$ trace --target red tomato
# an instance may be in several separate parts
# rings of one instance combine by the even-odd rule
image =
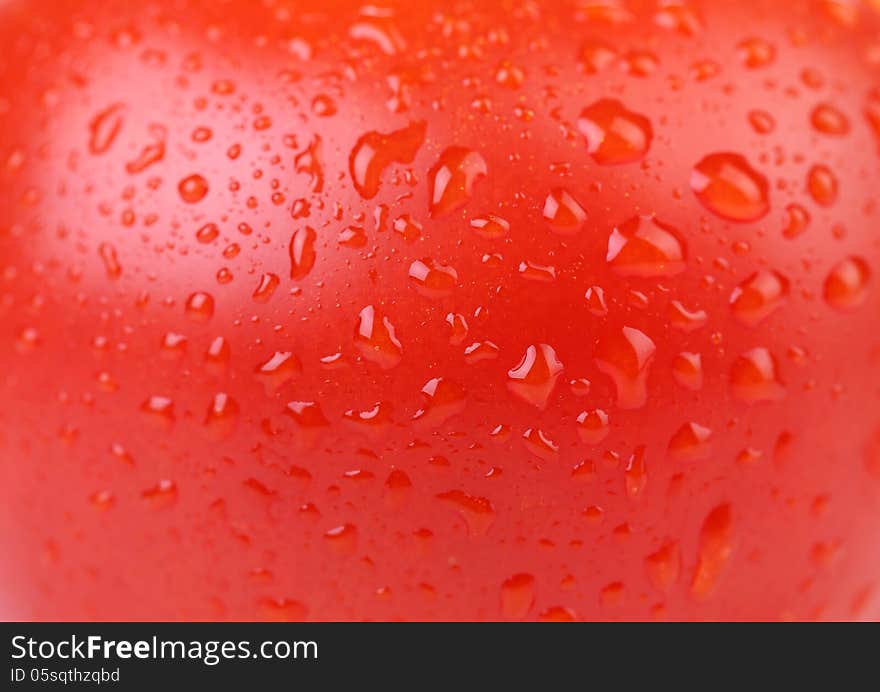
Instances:
[[[219,2],[47,1],[5,2],[0,13],[0,531],[2,615],[9,618],[194,619],[683,619],[872,618],[880,614],[880,387],[878,176],[880,172],[880,17],[876,3],[566,1],[477,3]]]

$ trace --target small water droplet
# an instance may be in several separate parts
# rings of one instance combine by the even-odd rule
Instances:
[[[706,311],[699,309],[691,310],[684,306],[680,301],[674,300],[669,303],[667,307],[667,318],[671,326],[681,331],[688,333],[696,330],[704,326],[709,318]]]
[[[470,221],[470,225],[477,234],[485,238],[494,240],[505,236],[509,232],[510,224],[503,218],[493,215],[488,215],[484,218],[475,218]]]
[[[213,398],[208,408],[204,421],[205,426],[213,436],[220,437],[228,436],[234,429],[239,412],[239,407],[236,401],[227,394],[222,392],[216,394]]]
[[[144,490],[141,495],[144,500],[154,509],[162,509],[170,507],[176,503],[178,495],[177,485],[171,480],[164,479],[159,481],[156,485]]]
[[[763,39],[757,38],[749,38],[740,42],[737,46],[737,51],[741,61],[748,69],[755,69],[765,67],[773,62],[775,58],[776,51],[774,46]]]
[[[559,445],[544,431],[538,428],[530,428],[525,430],[522,436],[523,441],[526,447],[531,453],[540,458],[546,460],[554,460],[559,450]]]
[[[786,206],[786,223],[783,229],[783,236],[789,239],[792,239],[802,234],[806,229],[810,221],[810,214],[800,205],[793,203]]]
[[[640,445],[636,447],[627,463],[624,474],[626,492],[628,497],[632,500],[638,499],[642,494],[647,484],[648,477],[645,457],[646,455],[646,449],[644,445]]]
[[[604,290],[598,286],[592,286],[585,291],[585,296],[588,311],[593,315],[597,317],[602,317],[608,314],[608,309],[605,300]]]

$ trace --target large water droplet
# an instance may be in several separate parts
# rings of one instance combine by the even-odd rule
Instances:
[[[89,149],[94,154],[102,154],[109,150],[122,128],[126,109],[123,103],[115,103],[98,113],[89,124],[90,137],[89,142]]]
[[[674,459],[686,461],[694,461],[706,458],[709,454],[711,449],[710,445],[712,430],[695,422],[688,422],[681,426],[671,438],[668,447],[669,454]]]
[[[528,614],[534,605],[535,599],[535,578],[530,574],[521,573],[511,576],[502,583],[500,595],[501,605],[501,613],[504,618],[510,620],[521,620]]]
[[[703,372],[701,355],[697,353],[687,352],[680,352],[673,361],[672,368],[673,379],[681,386],[692,391],[697,391],[701,389],[703,384]]]
[[[729,504],[721,504],[709,513],[704,522],[700,532],[696,571],[691,584],[691,593],[695,598],[702,599],[709,597],[714,590],[732,553],[732,512]]]
[[[609,419],[607,414],[604,410],[598,409],[588,411],[583,411],[578,415],[576,420],[579,437],[586,443],[591,445],[595,445],[599,443],[607,437],[609,430]]]
[[[466,392],[459,384],[446,378],[438,377],[428,381],[421,390],[424,400],[422,407],[413,415],[413,420],[419,423],[434,427],[439,425],[451,417],[459,413],[464,409],[466,401]]]
[[[622,276],[661,277],[674,276],[685,269],[686,251],[680,233],[676,228],[653,217],[637,216],[614,228],[609,238],[606,259],[614,272]]]
[[[181,197],[184,202],[191,204],[199,202],[207,195],[209,188],[207,180],[202,176],[198,174],[193,174],[182,179],[178,185],[178,190]]]
[[[366,199],[371,199],[378,193],[383,171],[394,162],[406,164],[413,161],[424,140],[426,129],[426,123],[421,121],[412,124],[405,128],[384,134],[375,131],[369,132],[358,139],[349,157],[350,173],[359,194]]]
[[[557,357],[554,349],[546,344],[537,344],[528,347],[520,362],[515,367],[508,371],[508,389],[524,401],[541,409],[545,408],[559,376],[563,369],[563,364]]]
[[[850,256],[836,264],[829,273],[824,283],[824,297],[827,303],[832,307],[839,310],[850,310],[858,307],[865,301],[868,292],[867,288],[871,275],[869,267],[865,260],[856,256]]]
[[[457,510],[466,522],[470,534],[474,536],[484,535],[494,522],[496,514],[492,504],[487,498],[470,495],[461,490],[451,490],[437,495],[437,499]]]
[[[358,321],[355,329],[354,342],[356,347],[365,358],[385,369],[391,368],[397,365],[401,360],[403,353],[402,345],[396,337],[394,327],[388,318],[378,313],[374,307],[370,305],[362,309],[358,316]]]
[[[742,322],[751,326],[756,325],[775,311],[785,302],[789,292],[789,281],[776,271],[768,270],[761,270],[747,278],[732,291],[730,298],[730,303],[733,314]]]
[[[195,292],[188,297],[185,307],[185,311],[188,317],[196,321],[207,321],[213,316],[214,310],[214,299],[210,294],[203,292]]]
[[[733,363],[730,373],[730,382],[734,395],[746,402],[751,403],[778,400],[784,396],[785,390],[778,378],[778,372],[775,358],[766,348],[758,347],[741,354]]]
[[[430,212],[432,217],[438,217],[449,213],[463,206],[470,200],[474,184],[488,173],[487,165],[483,157],[477,152],[463,147],[454,146],[446,149],[429,172],[430,190]]]
[[[815,107],[811,114],[810,118],[812,126],[818,131],[826,135],[839,136],[847,134],[850,128],[848,118],[841,112],[829,104],[823,103]]]
[[[595,352],[595,361],[599,370],[611,377],[616,387],[618,407],[629,409],[641,408],[647,402],[647,377],[656,349],[654,342],[645,334],[639,330],[631,327],[623,327],[620,331],[607,334],[600,341]]]
[[[723,218],[739,222],[754,221],[764,216],[769,211],[769,185],[767,179],[750,165],[744,157],[738,154],[726,152],[709,154],[696,164],[691,174],[690,185],[700,202],[708,209]]]
[[[831,206],[836,201],[838,194],[838,181],[835,175],[828,167],[823,164],[817,164],[810,168],[807,175],[807,191],[815,202],[822,206]]]
[[[305,226],[294,231],[291,237],[289,248],[290,266],[290,277],[295,280],[299,280],[305,277],[312,269],[316,260],[315,244],[317,237],[315,230],[311,227]]]
[[[653,135],[651,124],[647,117],[629,110],[620,101],[613,99],[600,99],[582,111],[577,123],[580,131],[586,139],[588,151],[597,163],[605,165],[614,165],[631,163],[642,159],[649,149]]]
[[[547,196],[543,210],[543,215],[553,231],[561,235],[574,235],[582,228],[587,218],[586,212],[573,196],[566,190],[562,188],[554,188]]]
[[[273,392],[298,375],[302,372],[302,367],[299,359],[292,352],[275,352],[266,360],[258,364],[254,370],[255,376],[269,392]]]
[[[424,258],[411,263],[409,271],[410,284],[422,295],[429,298],[437,298],[449,295],[456,286],[459,276],[453,267],[439,263],[429,258]]]

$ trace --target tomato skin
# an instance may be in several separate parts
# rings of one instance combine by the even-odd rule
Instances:
[[[0,9],[0,405],[0,615],[36,619],[872,619],[878,616],[880,465],[877,191],[880,108],[876,80],[878,12],[867,4],[854,16],[832,3],[571,3],[505,3],[454,10],[427,1],[370,17],[348,2],[295,5],[228,3],[11,2]]]

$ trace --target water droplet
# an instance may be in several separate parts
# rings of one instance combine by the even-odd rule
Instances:
[[[229,361],[231,354],[231,350],[229,344],[221,335],[212,340],[205,354],[205,358],[208,364],[222,369]]]
[[[592,286],[585,291],[585,296],[588,311],[593,315],[597,317],[602,317],[608,314],[608,309],[605,300],[604,290],[600,287],[596,286]]]
[[[109,150],[119,133],[123,125],[126,108],[123,103],[114,103],[99,113],[89,124],[90,137],[89,142],[89,149],[94,154],[102,154]]]
[[[203,292],[195,292],[189,296],[186,302],[185,311],[190,318],[197,321],[206,321],[212,317],[214,313],[214,299],[210,294]]]
[[[463,411],[466,403],[466,391],[457,383],[441,376],[428,381],[421,390],[423,397],[423,404],[413,417],[413,421],[432,427],[436,427],[455,415]]]
[[[126,163],[125,167],[127,172],[133,175],[141,172],[150,166],[164,159],[166,148],[166,143],[167,131],[165,127],[157,124],[153,124],[149,128],[153,141],[145,145],[134,159]]]
[[[167,508],[175,504],[178,496],[178,492],[176,484],[170,480],[164,479],[159,481],[156,485],[143,491],[141,495],[144,500],[154,509],[162,509]]]
[[[639,445],[633,452],[627,464],[624,474],[626,491],[629,498],[633,500],[638,499],[642,494],[647,484],[647,471],[645,459],[645,445]]]
[[[614,61],[617,56],[617,52],[614,48],[603,42],[591,39],[583,43],[578,54],[578,60],[581,67],[586,74],[595,74],[604,69]]]
[[[324,537],[332,547],[340,553],[345,554],[350,554],[355,551],[357,544],[358,532],[355,525],[347,523],[335,527],[328,530],[324,533]]]
[[[259,303],[267,303],[271,298],[280,284],[280,280],[278,276],[272,273],[266,273],[261,276],[259,283],[252,295],[253,300]]]
[[[547,344],[537,344],[528,347],[520,362],[508,372],[509,380],[507,384],[510,391],[524,401],[541,409],[545,408],[559,376],[563,369],[563,364],[557,357],[555,350]]]
[[[160,345],[162,353],[162,357],[168,359],[176,359],[180,357],[186,352],[187,340],[184,335],[173,332],[168,332],[163,335]]]
[[[359,312],[354,338],[355,345],[363,357],[385,369],[394,368],[400,361],[403,354],[403,347],[396,337],[394,327],[388,318],[378,313],[371,304]]]
[[[367,242],[367,237],[364,227],[351,225],[339,232],[337,240],[340,246],[358,249],[366,246]]]
[[[350,409],[344,412],[343,419],[348,423],[360,429],[374,434],[381,432],[394,422],[392,418],[393,407],[389,402],[381,401],[373,405],[370,409],[362,410]]]
[[[230,434],[234,429],[239,412],[239,407],[236,401],[227,394],[222,392],[216,394],[213,398],[211,403],[208,407],[204,423],[213,436],[220,437],[224,437]]]
[[[665,541],[658,550],[648,555],[645,559],[645,569],[652,586],[661,591],[667,591],[678,582],[681,570],[681,553],[678,541]]]
[[[394,162],[405,164],[412,162],[424,141],[426,130],[426,123],[421,121],[412,124],[405,128],[386,134],[373,131],[362,136],[356,143],[349,157],[350,173],[356,189],[360,195],[366,199],[375,197],[381,185],[381,177],[385,169]]]
[[[518,275],[523,279],[545,283],[551,283],[555,281],[556,277],[556,271],[555,267],[547,265],[542,265],[528,261],[522,261],[518,267]]]
[[[107,243],[101,243],[98,249],[100,257],[104,265],[107,276],[113,280],[118,279],[122,274],[122,268],[115,247]]]
[[[726,219],[739,222],[754,221],[764,216],[769,210],[769,185],[767,179],[750,165],[744,157],[736,153],[723,152],[710,154],[697,163],[691,174],[690,185],[698,199],[708,210]]]
[[[89,500],[94,508],[102,512],[111,509],[115,504],[115,497],[109,490],[102,490],[94,493],[90,496]]]
[[[614,272],[622,276],[663,277],[673,276],[683,271],[685,267],[686,253],[685,246],[677,229],[653,217],[645,216],[637,216],[614,228],[609,237],[606,259]]]
[[[624,71],[631,75],[638,77],[646,77],[652,75],[657,69],[659,65],[659,59],[652,52],[638,50],[634,50],[626,53],[621,59],[621,65]]]
[[[141,410],[153,418],[169,425],[174,419],[174,404],[172,399],[162,396],[152,395],[141,404]]]
[[[283,412],[287,416],[293,420],[300,428],[311,429],[326,427],[330,424],[318,403],[310,401],[292,401],[287,403]]]
[[[466,348],[464,354],[464,359],[467,364],[474,364],[483,361],[496,359],[499,352],[498,346],[489,340],[481,342],[475,342]]]
[[[266,360],[255,367],[255,377],[271,392],[276,390],[292,379],[301,374],[302,368],[300,360],[290,352],[275,352]]]
[[[836,176],[828,167],[823,164],[818,164],[810,168],[807,177],[807,189],[809,194],[816,203],[822,206],[830,206],[836,201],[838,193],[838,182]]]
[[[207,180],[202,176],[198,174],[193,174],[179,181],[178,190],[183,201],[190,204],[199,202],[207,195],[209,188]]]
[[[775,121],[771,115],[765,111],[759,110],[753,110],[748,113],[748,119],[750,124],[756,133],[761,134],[768,134],[774,131],[776,125]]]
[[[672,365],[672,369],[673,377],[678,384],[684,388],[693,391],[697,391],[701,389],[703,384],[703,377],[702,360],[700,354],[688,352],[682,352],[676,355]]]
[[[523,441],[527,449],[533,454],[541,459],[550,460],[554,459],[558,453],[559,445],[542,430],[537,428],[528,428],[522,435]]]
[[[869,267],[866,261],[860,257],[850,256],[836,264],[829,273],[824,283],[824,297],[827,303],[833,308],[844,311],[856,308],[864,302],[867,296],[867,288],[871,275]]]
[[[677,460],[688,461],[694,461],[707,458],[711,450],[710,442],[712,433],[711,429],[694,422],[688,422],[681,426],[671,438],[668,446],[668,450],[671,457]]]
[[[596,365],[600,371],[611,377],[616,387],[618,407],[629,409],[641,408],[647,402],[647,377],[656,349],[654,342],[645,334],[639,330],[631,327],[623,327],[620,331],[605,335],[598,344],[595,355]]]
[[[295,600],[287,598],[264,598],[259,601],[258,614],[259,620],[265,622],[300,622],[305,620],[308,611],[305,605]]]
[[[445,320],[449,330],[449,340],[451,345],[460,345],[466,339],[468,332],[468,325],[464,316],[458,313],[448,313]]]
[[[508,60],[503,60],[498,66],[495,73],[495,79],[498,84],[507,88],[513,89],[517,89],[521,87],[525,80],[525,73],[521,68],[513,64]]]
[[[477,218],[470,221],[470,225],[477,234],[485,238],[494,240],[505,236],[509,232],[510,224],[502,218],[494,215],[488,215],[484,218]]]
[[[488,173],[487,163],[479,153],[463,147],[454,146],[446,149],[440,156],[437,163],[429,170],[430,190],[430,211],[432,218],[445,215],[463,206],[470,200],[474,184]]]
[[[312,269],[316,260],[315,244],[317,237],[315,230],[310,227],[306,226],[297,229],[292,234],[289,246],[290,268],[290,278],[296,280],[304,278]]]
[[[802,234],[806,229],[810,221],[810,215],[802,206],[793,203],[786,206],[786,223],[783,229],[783,236],[789,239],[792,239]]]
[[[588,151],[596,162],[603,165],[617,165],[635,162],[643,158],[649,149],[653,135],[651,123],[647,117],[629,110],[620,101],[613,99],[600,99],[583,110],[577,122],[581,134],[586,138]]]
[[[465,521],[470,535],[475,536],[484,535],[494,522],[496,514],[493,505],[487,498],[470,495],[461,490],[452,490],[437,495],[437,499],[457,510]]]
[[[681,331],[688,333],[696,330],[704,326],[708,319],[707,313],[703,310],[691,310],[687,308],[679,301],[671,301],[667,307],[667,318],[671,326]]]
[[[598,409],[581,412],[577,417],[577,428],[580,439],[586,443],[592,445],[598,444],[607,437],[609,430],[609,419],[607,414],[604,410]]]
[[[521,573],[511,576],[502,583],[500,596],[501,604],[501,615],[508,620],[520,620],[527,616],[535,602],[535,578],[529,574]]]
[[[585,378],[576,378],[569,381],[569,386],[573,394],[581,397],[589,395],[591,388],[591,382]]]
[[[578,619],[576,613],[571,609],[559,606],[555,606],[543,610],[539,615],[539,620],[542,622],[574,622]]]
[[[732,291],[730,298],[730,303],[733,314],[742,322],[751,326],[756,325],[775,311],[785,302],[789,293],[789,281],[776,271],[768,270],[761,270],[747,278]]]
[[[554,232],[564,236],[573,235],[580,231],[587,219],[587,213],[577,201],[567,190],[560,188],[554,188],[547,196],[543,210],[543,215]]]
[[[214,223],[207,223],[199,228],[196,233],[196,238],[198,242],[205,244],[211,243],[218,238],[220,232],[218,226]]]
[[[842,113],[828,103],[823,103],[816,106],[811,113],[810,120],[813,127],[819,132],[823,134],[835,136],[841,136],[847,134],[850,128],[848,118]]]
[[[700,532],[696,571],[691,584],[691,592],[694,597],[700,599],[708,598],[714,590],[732,553],[732,512],[729,504],[722,504],[711,511],[705,519]]]
[[[778,400],[784,396],[784,388],[778,379],[776,359],[766,348],[758,347],[745,352],[734,361],[730,373],[730,382],[734,395],[748,403]]]
[[[437,298],[449,295],[456,286],[458,279],[457,271],[453,267],[439,263],[429,258],[425,258],[413,262],[410,266],[409,271],[410,285],[414,287],[418,293],[428,298]]]
[[[776,51],[773,45],[760,38],[749,38],[742,41],[737,45],[737,49],[740,59],[745,66],[750,69],[755,69],[764,67],[772,63],[775,58]]]

